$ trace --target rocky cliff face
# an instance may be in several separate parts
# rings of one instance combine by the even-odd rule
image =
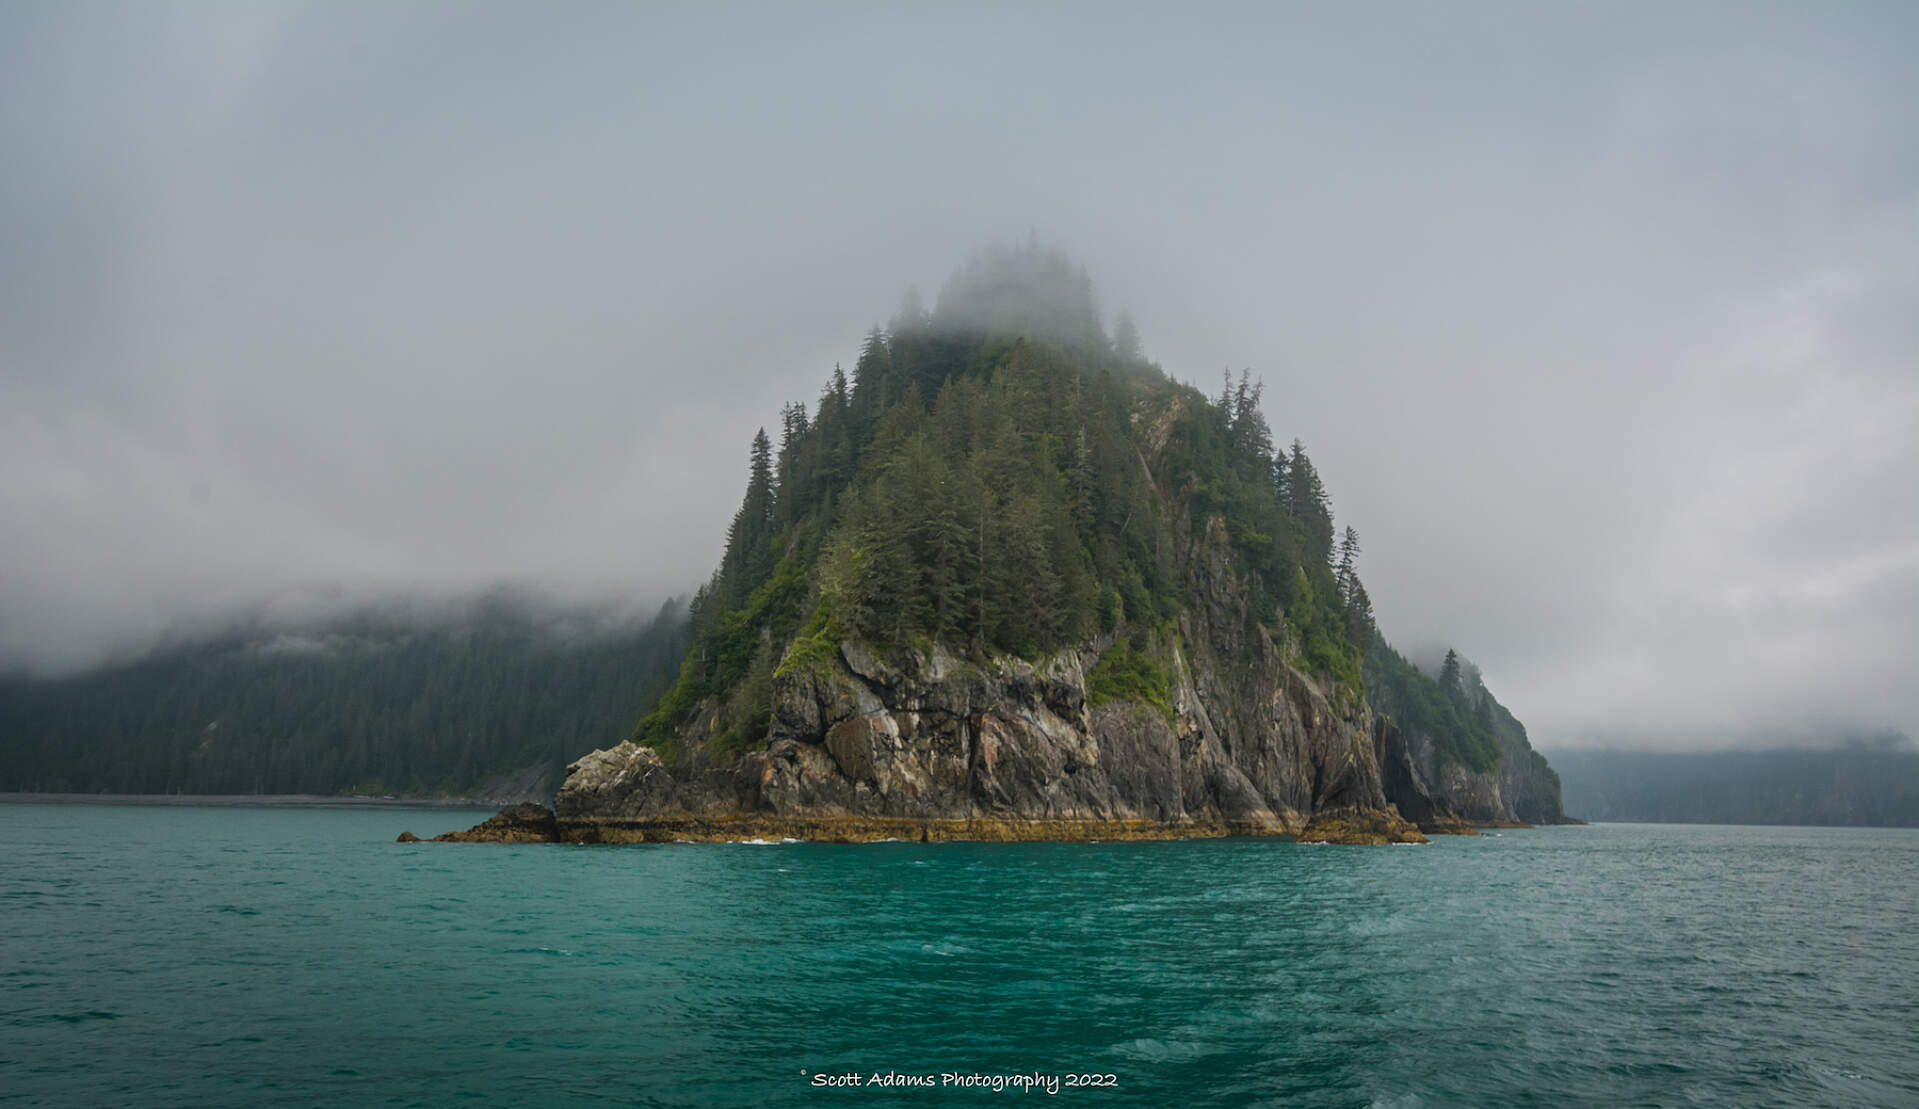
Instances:
[[[1562,806],[1561,785],[1558,774],[1550,768],[1545,758],[1524,741],[1509,747],[1502,737],[1505,754],[1500,769],[1502,797],[1516,820],[1535,825],[1578,824],[1583,822],[1567,816]]]
[[[1473,771],[1441,756],[1430,736],[1402,729],[1382,717],[1375,733],[1385,794],[1399,812],[1426,832],[1467,833],[1479,827],[1523,827],[1528,825],[1578,823],[1567,818],[1561,808],[1559,779],[1524,737],[1503,728],[1495,729],[1502,753],[1495,770]]]
[[[789,670],[778,676],[770,744],[728,766],[697,757],[685,767],[669,769],[654,750],[626,743],[575,762],[556,802],[560,837],[577,841],[737,838],[808,833],[800,838],[1118,839],[1194,835],[1299,833],[1312,838],[1414,841],[1418,833],[1386,809],[1364,705],[1336,705],[1266,639],[1251,661],[1226,675],[1209,649],[1183,647],[1193,625],[1186,620],[1156,648],[1170,655],[1174,677],[1172,716],[1137,701],[1090,704],[1086,679],[1104,643],[1033,662],[1005,657],[974,664],[938,647],[883,654],[849,641],[827,662]],[[689,747],[703,752],[702,736],[691,734]]]

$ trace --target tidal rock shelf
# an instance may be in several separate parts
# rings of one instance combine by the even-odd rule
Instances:
[[[495,843],[630,844],[774,842],[785,840],[838,843],[911,842],[1120,842],[1279,835],[1264,825],[1222,822],[1167,823],[1144,820],[1056,820],[982,817],[968,820],[855,817],[780,817],[761,814],[738,814],[631,821],[562,820],[544,806],[528,804],[510,807],[474,828],[435,836],[430,842]],[[1426,838],[1401,821],[1376,819],[1373,813],[1329,814],[1298,832],[1298,840],[1310,843],[1421,843]],[[404,832],[398,842],[429,842]]]

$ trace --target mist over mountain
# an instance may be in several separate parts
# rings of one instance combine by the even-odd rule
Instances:
[[[1619,749],[1556,749],[1550,755],[1560,773],[1568,810],[1590,820],[1627,822],[1919,827],[1919,748],[1902,735],[1886,734],[1844,740],[1822,747],[1786,747],[1690,752]]]
[[[456,3],[308,4],[0,6],[0,142],[11,156],[0,217],[0,669],[69,674],[282,597],[334,591],[348,604],[529,582],[576,602],[693,589],[722,555],[744,444],[783,402],[811,392],[916,283],[928,312],[992,299],[942,296],[949,266],[982,240],[1039,231],[1099,276],[1102,301],[1047,322],[1065,342],[1129,311],[1149,357],[1212,396],[1222,368],[1264,377],[1269,426],[1309,442],[1343,517],[1366,537],[1369,587],[1395,644],[1452,643],[1479,661],[1543,747],[1620,737],[1685,747],[1770,726],[1919,729],[1919,521],[1916,517],[1919,259],[1919,7],[1866,0],[1810,5],[1261,5],[1182,9],[780,7]]]
[[[178,639],[118,664],[62,679],[0,678],[0,791],[235,794],[335,794],[481,796],[510,800],[548,796],[574,755],[629,727],[648,709],[679,666],[685,639],[685,602],[669,602],[648,619],[621,618],[605,607],[564,607],[525,593],[494,591],[458,601],[386,605],[303,619],[260,614],[215,634]]]

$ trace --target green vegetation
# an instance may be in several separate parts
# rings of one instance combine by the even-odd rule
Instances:
[[[464,795],[496,777],[521,772],[553,789],[571,759],[615,740],[664,691],[687,642],[684,604],[669,605],[645,626],[621,629],[561,625],[544,609],[497,598],[466,612],[427,620],[368,613],[300,629],[261,627],[160,650],[137,662],[58,681],[0,679],[0,790],[96,793],[335,794],[348,792]]]
[[[1494,713],[1501,713],[1517,728],[1517,721],[1494,701],[1475,675],[1471,694],[1463,683],[1458,655],[1449,649],[1438,680],[1422,672],[1376,635],[1366,659],[1366,685],[1368,696],[1375,710],[1389,716],[1402,731],[1429,736],[1443,758],[1477,772],[1491,771],[1500,764],[1501,750],[1495,730]]]
[[[1301,663],[1359,694],[1363,648],[1373,635],[1370,605],[1352,565],[1356,536],[1336,569],[1334,527],[1326,492],[1302,444],[1276,452],[1261,408],[1261,386],[1244,373],[1215,400],[1170,380],[1140,356],[1138,330],[1124,318],[1108,340],[1085,273],[1058,255],[1031,244],[985,250],[954,275],[930,314],[911,290],[888,327],[869,332],[850,378],[836,366],[816,404],[784,406],[778,448],[763,431],[749,445],[747,487],[720,568],[693,600],[691,644],[678,681],[634,733],[672,761],[684,757],[676,738],[700,712],[721,758],[755,747],[765,737],[773,677],[830,660],[840,638],[851,635],[882,646],[941,642],[976,660],[994,651],[1035,658],[1106,632],[1153,632],[1192,604],[1192,578],[1172,558],[1185,532],[1201,537],[1222,526],[1256,626],[1297,650]],[[1151,659],[1128,648],[1098,672],[1106,695],[1135,697],[1166,711],[1165,679]],[[1157,474],[1145,466],[1139,426],[1170,413]]]
[[[1165,469],[1176,491],[1183,491],[1195,530],[1213,515],[1225,520],[1227,536],[1247,572],[1253,612],[1280,611],[1292,642],[1299,645],[1307,669],[1328,675],[1353,696],[1360,691],[1362,648],[1371,635],[1371,609],[1356,573],[1349,564],[1341,578],[1333,568],[1334,528],[1329,499],[1303,444],[1295,439],[1289,451],[1275,452],[1262,410],[1262,386],[1243,373],[1236,384],[1229,377],[1218,399],[1210,405],[1191,393],[1188,416],[1175,424],[1165,452]]]
[[[1166,671],[1147,653],[1135,650],[1129,640],[1121,639],[1101,654],[1094,668],[1087,676],[1088,700],[1095,706],[1118,700],[1133,700],[1152,706],[1171,721],[1174,717],[1170,679]]]

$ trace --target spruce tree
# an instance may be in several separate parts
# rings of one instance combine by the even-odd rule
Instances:
[[[1359,577],[1354,573],[1350,578],[1346,606],[1346,628],[1349,641],[1363,652],[1369,647],[1377,633],[1372,603]]]
[[[1304,525],[1309,553],[1320,563],[1327,563],[1331,557],[1334,539],[1334,524],[1326,491],[1300,439],[1293,440],[1288,468],[1290,499],[1289,508],[1292,515]]]
[[[875,324],[864,340],[860,355],[855,364],[851,397],[853,441],[857,449],[868,440],[881,415],[900,399],[900,390],[896,381],[890,346],[885,333]]]
[[[1339,559],[1336,571],[1335,579],[1342,601],[1349,600],[1356,567],[1356,559],[1360,551],[1359,538],[1355,529],[1350,526],[1345,528],[1339,549]]]
[[[1249,369],[1243,371],[1233,391],[1233,405],[1230,428],[1241,479],[1251,484],[1272,469],[1273,446],[1270,429],[1262,411],[1263,382],[1251,380]]]
[[[764,538],[766,526],[771,522],[774,499],[774,492],[771,444],[764,427],[757,430],[751,444],[749,482],[745,507],[750,514],[757,537]]]
[[[698,598],[703,615],[717,600],[716,616],[737,606],[771,571],[770,546],[772,517],[775,504],[770,440],[762,427],[756,433],[751,444],[748,487],[729,530],[726,553],[710,590],[717,596]]]

